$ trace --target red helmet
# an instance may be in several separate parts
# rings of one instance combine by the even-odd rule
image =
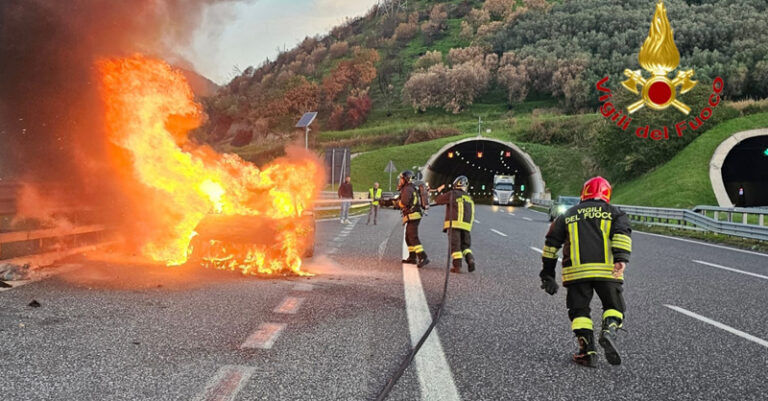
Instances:
[[[608,181],[602,177],[598,176],[590,179],[584,184],[581,194],[581,199],[582,201],[590,199],[600,199],[610,203],[612,192],[612,187]]]

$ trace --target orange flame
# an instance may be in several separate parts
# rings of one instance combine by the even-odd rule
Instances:
[[[640,64],[645,70],[657,75],[665,75],[678,67],[680,60],[679,52],[674,41],[674,34],[667,16],[667,12],[662,0],[660,0],[656,7],[653,19],[648,36],[643,45],[639,53],[638,58]]]
[[[129,58],[100,60],[97,64],[101,77],[102,96],[106,108],[105,121],[110,141],[127,152],[126,177],[140,184],[144,192],[137,200],[137,220],[145,221],[147,227],[146,238],[139,238],[142,255],[169,265],[183,264],[187,259],[190,241],[196,234],[194,230],[207,214],[259,216],[269,220],[292,219],[299,221],[305,207],[311,204],[318,190],[320,166],[312,157],[306,157],[296,160],[285,158],[277,160],[262,170],[232,154],[221,155],[187,140],[187,132],[203,122],[203,113],[183,75],[162,61],[138,55]],[[278,238],[270,238],[271,242],[282,241],[277,248],[260,245],[231,247],[231,255],[221,255],[228,246],[216,247],[215,258],[228,257],[239,262],[226,264],[212,263],[216,268],[239,269],[246,274],[294,272],[302,275],[300,256],[308,245],[301,240],[302,224],[286,225]]]

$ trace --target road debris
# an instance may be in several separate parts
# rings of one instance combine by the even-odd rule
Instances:
[[[41,307],[41,305],[38,301],[34,300],[27,305],[30,307],[36,308]]]
[[[28,264],[22,265],[18,265],[7,263],[2,263],[0,266],[0,281],[17,281],[24,280],[28,279],[29,275],[30,265]]]

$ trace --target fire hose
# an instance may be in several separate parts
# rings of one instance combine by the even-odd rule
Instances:
[[[432,319],[431,323],[416,345],[415,345],[402,361],[394,375],[390,378],[384,387],[378,394],[375,400],[382,401],[386,399],[395,385],[410,365],[415,357],[438,323],[445,303],[450,273],[451,261],[451,255],[452,221],[450,217],[448,231],[448,253],[446,261],[445,276],[442,295]],[[455,200],[453,191],[450,191],[451,196],[447,206],[448,216],[452,216],[452,207]]]

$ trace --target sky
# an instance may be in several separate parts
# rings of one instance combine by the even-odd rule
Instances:
[[[208,9],[200,27],[196,33],[189,48],[182,49],[182,55],[188,59],[199,73],[219,84],[224,84],[234,78],[236,69],[244,70],[249,66],[257,66],[267,58],[274,59],[278,52],[278,48],[290,49],[306,37],[329,32],[332,27],[340,24],[348,17],[355,17],[365,14],[378,0],[252,0],[243,3],[216,5]]]

